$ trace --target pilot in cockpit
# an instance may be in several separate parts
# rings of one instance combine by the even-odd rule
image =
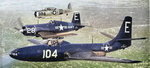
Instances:
[[[55,20],[50,20],[49,23],[54,24],[55,24]]]
[[[55,46],[59,45],[62,41],[63,40],[48,40],[47,43],[49,46]]]

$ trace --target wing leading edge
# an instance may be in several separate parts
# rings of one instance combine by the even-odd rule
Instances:
[[[110,38],[110,39],[114,39],[115,37],[114,36],[104,32],[99,32],[102,34]]]
[[[43,38],[49,38],[62,37],[69,36],[76,35],[78,34],[72,33],[57,33],[57,34],[49,32],[40,32],[37,34],[41,34],[39,35]]]

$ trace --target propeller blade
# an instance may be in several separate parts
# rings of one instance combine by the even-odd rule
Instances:
[[[56,7],[53,11],[53,12],[56,11]]]
[[[18,19],[18,21],[20,26],[21,26],[22,28],[23,24],[20,16]]]
[[[22,29],[15,27],[13,28],[17,30],[18,30],[18,31]]]
[[[20,16],[17,20],[17,21],[20,26],[21,27],[15,27],[13,28],[20,32],[23,32],[23,28],[22,30],[23,24],[21,20],[21,18]]]
[[[56,8],[55,8],[52,13],[55,15],[56,13]]]

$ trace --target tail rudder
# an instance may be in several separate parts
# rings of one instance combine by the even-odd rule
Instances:
[[[146,37],[138,38],[132,38],[132,17],[128,16],[126,16],[121,27],[119,32],[115,38],[112,40],[114,40],[121,43],[122,44],[123,44],[124,49],[125,47],[129,47],[131,45],[131,41],[134,40],[141,40],[148,39]],[[106,35],[106,34],[105,33],[105,35]],[[109,36],[109,35],[108,34],[108,36]]]
[[[80,13],[78,12],[76,12],[73,14],[72,23],[80,25],[81,24],[80,19]]]
[[[128,16],[127,15],[124,19],[123,23],[118,34],[115,38],[117,40],[118,39],[122,39],[131,38],[132,36],[131,37],[132,33],[132,17]],[[123,40],[125,41],[120,41],[121,43],[127,46],[127,47],[131,45],[131,40]]]
[[[72,7],[70,2],[68,5],[68,9],[71,10],[72,10]]]

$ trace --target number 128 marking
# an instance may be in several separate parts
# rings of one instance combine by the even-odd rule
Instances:
[[[46,58],[55,57],[55,59],[58,55],[57,54],[57,49],[54,50],[52,54],[52,51],[49,49],[45,50],[43,50],[43,58]]]

